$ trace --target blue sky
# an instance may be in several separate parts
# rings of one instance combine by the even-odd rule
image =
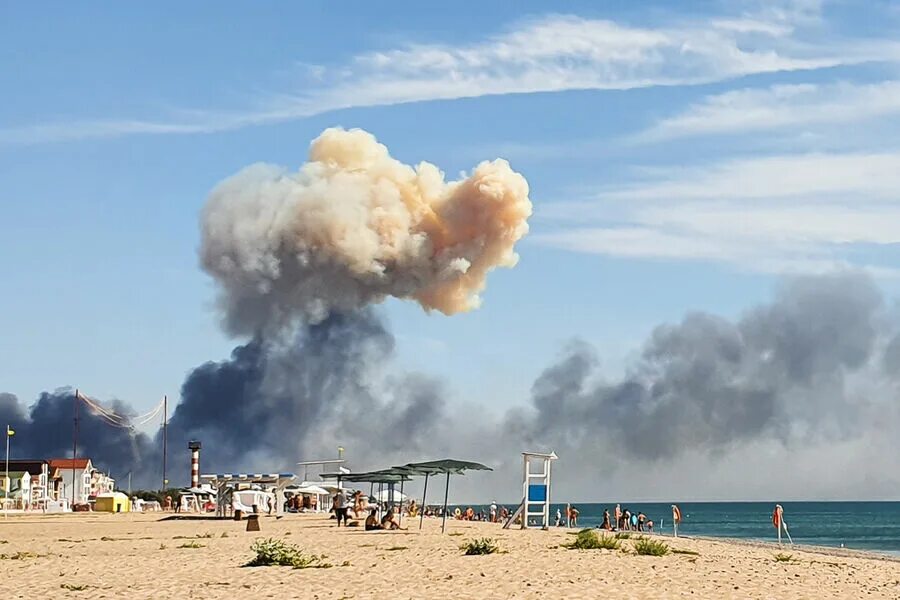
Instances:
[[[58,4],[52,11],[8,3],[0,20],[0,282],[0,388],[30,402],[41,391],[70,384],[101,398],[119,397],[147,409],[164,394],[176,397],[186,372],[204,361],[224,358],[234,344],[218,327],[211,280],[197,268],[198,212],[213,185],[247,164],[262,161],[298,167],[311,140],[329,126],[367,128],[403,162],[428,160],[452,176],[486,159],[505,157],[528,179],[535,208],[530,234],[519,246],[520,266],[491,274],[481,310],[452,317],[425,314],[414,304],[389,301],[382,307],[398,339],[397,370],[420,370],[445,379],[453,397],[501,408],[525,401],[533,377],[575,336],[596,345],[610,374],[625,370],[651,328],[696,309],[732,316],[768,297],[778,277],[852,266],[867,269],[891,295],[898,289],[900,134],[900,10],[889,2],[797,2],[559,3],[520,2],[472,5],[393,3],[390,10],[365,3],[314,3],[116,6]]]

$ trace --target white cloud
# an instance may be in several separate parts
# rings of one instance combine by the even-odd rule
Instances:
[[[158,119],[102,119],[49,123],[0,129],[0,143],[16,144],[140,134],[197,133],[227,130],[306,117],[338,109],[495,95],[594,89],[623,89],[667,85],[687,85],[724,80],[752,74],[824,68],[873,60],[896,60],[900,55],[900,45],[892,41],[815,42],[806,38],[796,24],[804,21],[790,11],[779,10],[755,15],[683,22],[663,27],[637,27],[612,21],[565,16],[551,16],[519,24],[512,30],[468,45],[417,44],[395,49],[361,54],[347,64],[311,69],[315,74],[302,84],[303,92],[272,94],[249,109],[237,111],[193,111]]]
[[[900,274],[900,270],[884,267],[853,255],[854,248],[895,245],[900,250],[900,153],[779,156],[722,162],[703,168],[684,170],[657,170],[649,181],[603,190],[594,201],[551,204],[538,212],[545,232],[536,232],[533,239],[541,243],[574,251],[624,257],[721,262],[761,272],[819,272],[851,264],[868,269],[881,276]]]
[[[778,85],[761,89],[741,89],[707,97],[679,114],[661,121],[647,131],[637,136],[638,141],[654,141],[691,136],[750,132],[780,128],[797,128],[814,124],[840,124],[874,119],[888,115],[900,115],[900,81],[889,80],[875,83],[859,84],[844,82],[824,84]]]

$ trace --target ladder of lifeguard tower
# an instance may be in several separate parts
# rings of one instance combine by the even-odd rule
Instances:
[[[530,518],[539,518],[540,526],[545,529],[549,528],[550,512],[550,487],[551,463],[559,457],[554,453],[539,453],[523,452],[524,471],[523,484],[523,501],[521,507],[521,529],[530,528]],[[536,463],[543,467],[537,472],[531,471],[531,466]]]

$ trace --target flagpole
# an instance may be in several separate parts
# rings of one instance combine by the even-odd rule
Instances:
[[[74,416],[73,433],[73,446],[72,469],[72,489],[71,496],[72,500],[70,509],[73,513],[75,509],[75,490],[76,486],[75,467],[75,460],[77,456],[77,440],[78,418],[78,406],[79,392],[76,388],[73,403]]]
[[[9,453],[11,433],[11,430],[8,424],[6,435],[6,452],[5,469],[4,492],[4,519],[8,519],[8,509],[9,489],[11,486],[9,476]]]
[[[166,475],[167,451],[167,394],[164,398],[163,432],[163,452],[162,475],[162,490],[164,494],[167,483]]]

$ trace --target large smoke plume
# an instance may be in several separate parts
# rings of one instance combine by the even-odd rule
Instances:
[[[295,460],[346,446],[356,468],[379,467],[408,460],[451,455],[482,460],[499,468],[490,480],[479,479],[477,491],[461,480],[455,489],[477,500],[490,495],[512,500],[519,486],[519,451],[555,449],[562,457],[557,466],[557,493],[573,498],[639,498],[896,497],[900,486],[896,441],[900,423],[900,342],[894,314],[870,277],[854,271],[784,280],[772,301],[731,319],[696,311],[677,324],[657,326],[624,376],[606,376],[590,343],[576,340],[534,380],[531,396],[495,420],[481,411],[450,410],[443,384],[420,374],[388,375],[395,341],[372,305],[390,295],[450,314],[476,306],[489,269],[514,263],[513,245],[525,232],[530,207],[525,181],[503,162],[483,163],[465,181],[445,184],[435,168],[424,163],[415,169],[399,164],[365,132],[329,130],[313,143],[310,162],[293,175],[266,165],[251,167],[216,187],[202,216],[202,264],[218,284],[226,331],[247,338],[226,361],[203,364],[188,375],[169,428],[170,448],[182,448],[191,437],[203,440],[203,470],[290,469]],[[27,418],[14,397],[0,396],[0,416],[30,429],[28,455],[66,454],[71,428],[71,393],[42,395]],[[159,442],[104,429],[83,442],[100,465],[121,475],[128,470],[157,474]],[[187,474],[186,452],[170,451],[171,472]]]
[[[467,179],[447,183],[436,166],[423,162],[414,168],[395,160],[373,136],[361,130],[328,129],[312,143],[308,162],[295,173],[269,165],[253,165],[215,187],[202,216],[202,264],[220,286],[226,326],[232,333],[254,335],[279,331],[295,321],[319,322],[334,312],[346,313],[390,297],[414,299],[425,308],[452,314],[478,307],[488,271],[499,266],[513,266],[518,258],[512,247],[529,230],[526,221],[532,210],[526,180],[502,160],[481,163]]]

